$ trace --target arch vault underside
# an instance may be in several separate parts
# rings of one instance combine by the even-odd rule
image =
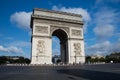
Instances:
[[[74,63],[84,63],[85,61],[84,47],[83,30],[83,23],[80,15],[73,14],[62,12],[53,11],[40,9],[34,9],[31,17],[31,21],[32,37],[32,49],[31,60],[31,64],[52,64],[52,36],[57,36],[60,40],[61,54],[62,62],[69,63],[67,64]]]

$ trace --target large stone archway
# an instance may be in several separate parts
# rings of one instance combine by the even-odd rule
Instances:
[[[61,55],[61,62],[64,63],[68,63],[69,58],[68,55],[69,57],[68,52],[68,37],[67,33],[63,30],[62,29],[59,29],[55,30],[52,34],[52,36],[56,36],[60,39],[60,43]]]
[[[41,9],[34,9],[31,18],[31,19],[32,39],[31,37],[32,45],[32,49],[31,64],[52,64],[52,36],[56,36],[60,39],[61,53],[62,62],[67,63],[84,63],[85,61],[84,45],[83,30],[83,24],[82,17],[79,15],[69,13],[54,11],[47,10]]]

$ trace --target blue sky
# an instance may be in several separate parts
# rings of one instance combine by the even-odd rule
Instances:
[[[120,52],[120,30],[119,26],[120,22],[120,0],[0,0],[0,29],[0,55],[5,55],[20,56],[24,56],[30,58],[31,54],[31,30],[29,26],[30,26],[30,16],[34,8],[42,8],[52,10],[63,11],[77,14],[81,14],[83,17],[83,21],[85,22],[84,29],[85,50],[85,52],[86,55],[96,54],[100,54],[105,55],[109,54],[113,52]],[[60,53],[59,48],[60,47],[55,45],[59,45],[59,38],[58,40],[55,36],[53,39],[54,44],[53,45],[53,52],[54,54],[58,54]]]

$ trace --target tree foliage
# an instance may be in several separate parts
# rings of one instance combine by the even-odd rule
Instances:
[[[102,58],[91,58],[91,56],[86,56],[86,63],[91,63],[100,62],[111,63],[109,62],[113,61],[113,63],[120,63],[120,52],[115,52],[113,53],[109,54],[111,55],[106,55],[105,58],[101,57]]]
[[[25,64],[29,64],[30,63],[30,59],[19,56],[13,56],[15,57],[11,56],[0,56],[0,65],[5,64],[13,64],[17,63],[18,64],[23,64],[21,63]]]

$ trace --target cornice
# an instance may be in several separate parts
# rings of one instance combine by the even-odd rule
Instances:
[[[59,18],[47,16],[36,15],[32,15],[31,21],[34,19],[41,19],[48,20],[57,21],[70,23],[80,24],[83,25],[83,21],[73,20],[69,19]]]
[[[37,8],[34,8],[33,12],[36,11],[41,11],[53,13],[61,14],[73,16],[80,17],[82,18],[82,16],[78,14],[71,13],[59,11],[50,10]]]

